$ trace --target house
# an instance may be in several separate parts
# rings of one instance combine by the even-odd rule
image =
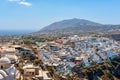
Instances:
[[[56,40],[55,43],[59,44],[63,44],[63,41],[61,40]]]
[[[35,66],[32,64],[28,64],[24,66],[23,67],[24,74],[23,75],[24,80],[31,80],[35,79],[44,80],[52,80],[52,78],[50,78],[48,74],[50,73],[47,71],[43,71],[40,67],[36,66]]]
[[[75,57],[74,62],[76,64],[82,62],[83,58],[79,57]]]

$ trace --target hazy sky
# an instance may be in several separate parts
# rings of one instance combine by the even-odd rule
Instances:
[[[0,30],[38,30],[43,27],[53,22],[62,20],[67,19],[76,18],[85,19],[101,23],[110,24],[120,24],[120,0],[0,0]]]

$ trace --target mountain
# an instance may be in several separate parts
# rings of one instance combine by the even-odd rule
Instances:
[[[96,33],[100,32],[105,33],[114,31],[119,30],[120,30],[120,25],[110,25],[102,24],[87,20],[83,19],[79,19],[75,18],[74,19],[70,19],[57,22],[51,24],[43,28],[39,31],[34,33],[35,34],[43,35],[47,35],[62,34],[72,34],[87,33]]]

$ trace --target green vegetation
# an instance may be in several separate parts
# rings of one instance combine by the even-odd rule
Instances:
[[[38,59],[34,59],[36,60],[33,60],[33,62],[35,65],[39,65],[41,62],[42,61]]]

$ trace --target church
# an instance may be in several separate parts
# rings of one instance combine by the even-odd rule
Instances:
[[[11,64],[11,60],[7,57],[0,57],[0,80],[16,80],[16,70],[13,64]]]

